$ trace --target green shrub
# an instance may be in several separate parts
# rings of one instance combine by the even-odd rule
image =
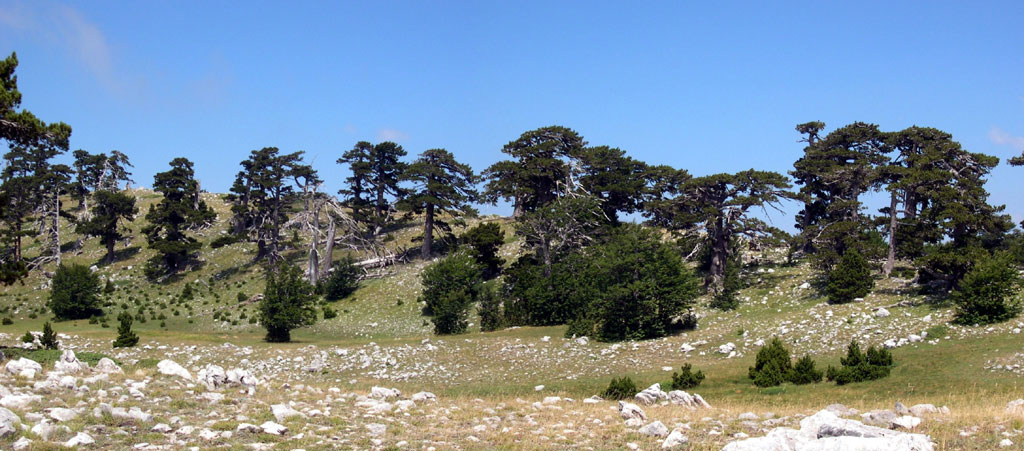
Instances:
[[[467,230],[460,237],[460,241],[468,246],[471,250],[471,254],[477,262],[484,268],[483,272],[486,279],[492,278],[498,275],[505,261],[496,254],[504,242],[504,235],[498,223],[483,223]]]
[[[692,367],[689,363],[682,365],[680,373],[673,373],[671,386],[672,390],[684,390],[694,388],[700,385],[705,378],[704,372],[700,371],[692,372]]]
[[[646,339],[664,336],[673,330],[673,320],[688,309],[697,295],[697,278],[683,263],[677,251],[671,246],[661,241],[661,237],[652,230],[636,225],[626,224],[621,226],[602,244],[591,249],[588,272],[571,276],[585,279],[584,283],[590,283],[592,292],[597,296],[581,311],[575,312],[576,317],[591,312],[596,323],[596,339],[603,341],[613,341],[631,339]]]
[[[35,339],[35,337],[30,331],[26,331],[25,335],[22,336],[21,339],[22,342],[28,344],[34,343]]]
[[[120,324],[118,328],[118,334],[113,344],[113,348],[133,347],[138,343],[139,339],[137,335],[131,330],[132,322],[132,317],[128,312],[123,312],[118,315],[118,318]]]
[[[103,292],[108,295],[114,293],[115,291],[115,287],[111,280],[112,279],[107,278],[105,286]]]
[[[788,379],[791,382],[798,385],[801,385],[820,382],[823,377],[823,372],[815,368],[815,362],[808,354],[797,361],[792,370]]]
[[[13,320],[9,317],[4,317],[2,320],[2,325],[11,325],[14,323]]]
[[[325,298],[329,300],[339,300],[349,296],[358,289],[359,279],[362,272],[361,268],[356,265],[356,261],[352,257],[347,257],[334,264],[333,269],[322,283],[321,290]]]
[[[468,312],[457,312],[452,308],[467,310],[469,306],[476,301],[482,286],[482,269],[467,252],[457,252],[439,260],[425,269],[421,275],[423,290],[418,300],[425,304],[423,310],[426,315],[437,316],[440,304],[445,303],[446,314],[454,314],[459,317],[464,318]],[[453,319],[449,317],[446,321]]]
[[[337,312],[330,307],[325,305],[322,309],[323,317],[325,320],[332,319],[337,317]],[[245,319],[244,315],[239,319]]]
[[[830,381],[834,381],[839,385],[844,385],[848,383],[880,379],[888,376],[893,365],[893,359],[891,354],[887,349],[870,346],[866,354],[861,351],[858,343],[852,340],[847,350],[847,356],[841,359],[841,368],[829,366],[826,372],[826,376]]]
[[[595,320],[588,316],[581,316],[581,317],[571,320],[567,324],[567,328],[565,334],[565,338],[570,338],[584,336],[597,336],[597,324]]]
[[[259,307],[259,322],[267,329],[266,342],[289,342],[291,337],[290,332],[295,328],[314,324],[318,316],[315,306],[315,298],[313,294],[313,287],[305,281],[299,268],[287,262],[282,262],[277,267],[267,271],[267,277],[265,293]]]
[[[874,285],[874,281],[871,275],[871,270],[868,260],[855,250],[849,250],[843,254],[839,262],[828,275],[826,290],[830,303],[835,304],[849,303],[855,299],[864,297],[870,292]]]
[[[468,326],[467,316],[469,307],[473,301],[473,296],[468,290],[462,289],[457,289],[443,294],[440,299],[435,302],[433,311],[434,315],[431,319],[434,325],[434,333],[439,335],[464,333]]]
[[[238,303],[243,303],[247,301],[248,300],[248,296],[244,293],[242,292],[238,292],[236,298]]]
[[[742,287],[742,282],[740,276],[740,270],[742,263],[738,252],[734,252],[732,256],[727,259],[726,264],[722,289],[713,296],[709,306],[723,311],[731,311],[737,309],[740,303],[738,292]]]
[[[497,330],[504,328],[504,315],[501,300],[494,286],[487,285],[482,288],[479,298],[479,314],[481,321],[481,330],[485,332]]]
[[[183,288],[181,293],[180,298],[184,300],[192,300],[194,297],[194,292],[191,283],[186,283]]]
[[[959,285],[951,294],[951,298],[956,308],[954,323],[969,325],[974,324],[983,325],[1006,321],[1019,315],[1022,307],[1020,301],[1016,298],[1021,281],[1013,262],[1007,254],[1001,254],[996,256],[983,258],[976,262],[972,269],[964,276]]]
[[[100,289],[100,279],[86,267],[81,265],[74,265],[68,266],[62,264],[56,271],[52,281],[52,287],[48,305],[58,320],[79,319],[84,319],[94,315],[101,314],[99,293]]]
[[[756,357],[755,366],[748,369],[748,377],[754,381],[755,385],[762,387],[778,385],[786,381],[792,368],[789,352],[778,337],[773,337],[770,343],[760,349]]]
[[[614,400],[631,399],[639,392],[634,382],[629,377],[625,376],[617,379],[613,377],[607,389],[603,392],[602,397],[606,399]]]
[[[59,345],[56,334],[53,329],[49,321],[44,323],[42,335],[40,339],[40,344],[43,349],[49,349],[53,350],[58,349]]]
[[[219,237],[213,240],[210,244],[211,248],[215,249],[229,245],[239,242],[241,237],[237,235],[232,234],[228,234]]]

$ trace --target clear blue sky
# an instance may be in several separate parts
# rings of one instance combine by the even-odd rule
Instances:
[[[266,146],[306,151],[333,193],[347,172],[333,161],[358,140],[395,140],[412,154],[442,146],[479,171],[501,158],[500,147],[527,130],[556,123],[576,129],[592,144],[618,146],[640,160],[686,168],[696,175],[756,168],[786,172],[802,152],[794,124],[819,119],[834,128],[860,119],[894,131],[914,124],[947,130],[968,149],[1005,158],[1020,154],[1024,139],[1024,2],[638,2],[422,2],[191,2],[0,1],[0,52],[18,51],[23,106],[47,121],[64,121],[73,126],[72,147],[97,152],[120,149],[133,159],[137,184],[148,186],[176,155],[192,159],[205,189],[224,192],[250,150]],[[993,202],[1005,203],[1018,221],[1024,216],[1024,168],[999,167],[990,181]],[[776,224],[789,229],[793,219],[774,217]]]

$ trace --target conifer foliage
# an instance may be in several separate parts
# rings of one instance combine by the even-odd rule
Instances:
[[[828,380],[833,381],[838,385],[844,385],[848,383],[880,379],[888,376],[894,363],[891,353],[887,349],[870,346],[866,353],[862,352],[859,344],[852,340],[847,349],[847,356],[840,359],[842,366],[838,368],[829,366],[826,372]]]
[[[199,182],[195,180],[192,162],[184,158],[176,158],[170,162],[171,170],[155,174],[153,189],[163,194],[161,201],[151,207],[145,218],[149,223],[142,231],[146,236],[150,248],[157,250],[157,255],[150,260],[145,268],[147,276],[154,278],[164,274],[173,274],[198,257],[197,251],[202,246],[197,240],[188,234],[189,230],[214,220],[215,214],[200,197]]]
[[[1020,314],[1022,307],[1018,295],[1021,279],[1010,256],[1005,254],[982,257],[965,276],[957,289],[953,291],[951,297],[956,307],[956,315],[954,321],[959,324],[990,324],[1011,319]]]
[[[297,267],[286,262],[282,262],[275,267],[268,269],[264,296],[259,306],[259,322],[267,331],[265,340],[269,342],[291,342],[291,331],[295,328],[312,325],[316,322],[318,315],[313,289],[303,278],[301,270]]]
[[[842,256],[839,262],[829,273],[826,291],[829,297],[829,302],[833,304],[844,304],[865,296],[870,292],[874,285],[874,281],[871,275],[871,269],[868,261],[856,249],[850,249]]]
[[[131,314],[127,312],[121,312],[118,316],[119,323],[118,334],[113,344],[113,348],[133,347],[138,343],[139,338],[131,329],[133,321]]]

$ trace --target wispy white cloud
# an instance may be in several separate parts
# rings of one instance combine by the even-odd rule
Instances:
[[[1009,146],[1019,151],[1024,151],[1024,136],[1019,136],[1013,135],[1005,131],[998,127],[994,126],[989,130],[989,137],[992,142],[999,145]]]
[[[403,141],[409,139],[409,135],[399,130],[391,128],[384,128],[379,130],[378,129],[377,137],[379,141],[392,141],[396,142]]]

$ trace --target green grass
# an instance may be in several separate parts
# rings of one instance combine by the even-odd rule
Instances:
[[[37,362],[43,365],[50,365],[57,361],[61,355],[62,350],[34,349],[12,348],[9,347],[0,349],[8,359],[17,359],[23,357]],[[120,365],[120,362],[104,354],[93,352],[82,351],[74,353],[80,361],[87,363],[92,366],[99,362],[103,358],[110,358]]]

